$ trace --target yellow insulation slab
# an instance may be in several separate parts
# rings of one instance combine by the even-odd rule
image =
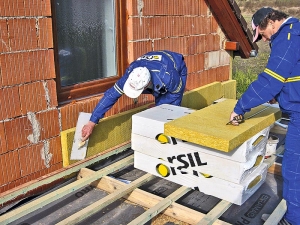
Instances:
[[[272,124],[277,120],[281,118],[281,111],[277,108],[262,105],[252,109],[251,111],[245,114],[246,121],[238,126],[226,125],[229,119],[229,117],[237,101],[232,99],[226,99],[226,100],[210,106],[169,122],[164,124],[164,133],[169,136],[218,150],[226,152],[229,152],[239,146],[259,132]],[[259,111],[262,111],[251,118],[247,119]]]
[[[104,119],[100,121],[98,125],[96,125],[92,134],[89,139],[87,153],[86,158],[93,156],[108,149],[112,148],[122,143],[130,141],[131,137],[132,121],[132,115],[146,109],[149,105],[144,105],[146,106],[139,107]],[[62,153],[63,157],[63,166],[65,167],[78,161],[76,160],[70,160],[70,157],[76,128],[72,128],[61,132]]]
[[[222,86],[221,82],[213,82],[213,83],[203,86],[200,87],[184,93],[184,96],[182,101],[181,106],[188,108],[195,109],[199,110],[207,106],[212,104],[215,100],[222,98],[224,95]]]
[[[225,81],[220,84],[222,84],[223,94],[224,96],[222,97],[229,99],[236,99],[236,81],[234,80],[228,80],[230,81]]]

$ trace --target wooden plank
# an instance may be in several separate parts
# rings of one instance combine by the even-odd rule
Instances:
[[[268,172],[274,174],[281,176],[282,174],[282,172],[281,168],[282,170],[282,165],[278,163],[275,162],[274,164],[269,167]]]
[[[163,211],[163,214],[171,217],[180,221],[182,221],[192,225],[197,224],[198,221],[205,216],[205,214],[179,204],[173,202],[170,207]],[[137,188],[131,193],[122,197],[134,203],[147,208],[151,208],[160,202],[163,198],[142,190]],[[110,193],[117,190],[124,188],[126,184],[122,182],[112,178],[108,177],[103,177],[101,180],[93,183],[97,188],[101,189]],[[220,220],[216,220],[213,225],[229,225],[229,223]]]
[[[211,7],[215,17],[222,26],[229,39],[229,40],[239,42],[240,44],[240,53],[242,58],[248,58],[252,49],[251,42],[248,41],[243,29],[242,28],[233,11],[228,3],[228,0],[208,0],[209,4]]]
[[[226,41],[224,44],[224,50],[231,51],[235,51],[239,50],[239,44],[238,42],[234,42]]]
[[[77,172],[81,169],[98,162],[106,158],[111,156],[122,152],[126,150],[131,146],[130,142],[126,142],[113,148],[111,148],[104,152],[102,152],[86,160],[75,163],[65,168],[63,168],[47,175],[32,181],[26,183],[10,190],[2,193],[0,195],[0,205],[1,205],[16,198],[21,195],[24,195],[30,191],[44,185],[49,184],[59,179],[69,175],[75,172]]]
[[[233,204],[227,201],[223,200],[222,201],[218,203],[218,205],[213,208],[210,212],[197,223],[197,225],[210,225],[212,224]]]
[[[240,23],[241,23],[244,30],[246,32],[248,28],[247,25],[247,23],[242,15],[240,15],[240,19],[239,17],[240,21]],[[252,37],[252,36],[253,35],[249,36]]]
[[[192,189],[184,186],[182,186],[157,204],[145,212],[129,223],[129,225],[133,225],[137,224],[138,225],[142,225],[144,224],[151,219],[164,210],[168,207],[174,202],[191,190]]]
[[[15,221],[23,216],[28,214],[60,198],[91,183],[96,180],[101,178],[106,175],[132,163],[133,161],[133,154],[123,159],[96,172],[92,175],[76,181],[55,191],[50,193],[31,202],[23,206],[9,212],[0,217],[0,224],[6,224]]]
[[[56,224],[59,225],[68,225],[75,224],[79,222],[96,213],[102,209],[116,200],[131,192],[136,188],[153,179],[156,177],[150,174],[145,174],[145,175],[139,178],[131,183],[127,185],[122,189],[118,190],[107,196],[97,201],[85,208],[75,213],[63,220]]]
[[[287,209],[286,204],[286,202],[283,198],[281,201],[272,213],[269,218],[265,221],[264,225],[271,225],[278,224],[278,223],[284,215]]]
[[[229,2],[233,8],[233,12],[234,12],[237,18],[241,19],[242,18],[241,11],[239,7],[235,1],[230,2],[229,0]],[[247,27],[247,24],[246,25]]]

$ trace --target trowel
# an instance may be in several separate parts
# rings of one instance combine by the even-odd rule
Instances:
[[[82,138],[81,131],[84,125],[88,123],[89,119],[90,119],[91,113],[80,112],[79,115],[77,122],[75,133],[73,141],[72,149],[71,153],[70,160],[81,160],[85,158],[86,156],[86,155],[88,144],[89,139],[85,140],[87,141],[82,141]]]

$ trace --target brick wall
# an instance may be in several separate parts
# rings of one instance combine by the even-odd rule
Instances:
[[[60,147],[60,133],[58,104],[57,99],[55,77],[53,43],[51,9],[50,0],[1,0],[0,5],[0,118],[0,193],[10,189],[23,183],[47,174],[62,167],[62,159]]]
[[[62,167],[62,161],[60,139],[60,131],[68,129],[76,126],[79,111],[91,112],[102,95],[72,102],[58,107],[56,88],[51,4],[49,0],[0,0],[0,146],[0,193],[49,173]],[[215,81],[227,81],[230,76],[230,55],[221,48],[224,36],[205,0],[127,0],[128,53],[127,57],[129,63],[147,51],[165,49],[180,52],[184,55],[188,68],[187,91]],[[146,95],[140,96],[136,105],[127,96],[122,96],[117,103],[105,116],[113,115],[153,101],[153,97]]]
[[[148,51],[166,49],[179,52],[183,54],[188,68],[188,76],[186,90],[191,90],[209,83],[216,81],[224,81],[229,79],[230,71],[230,57],[226,51],[222,50],[222,44],[224,39],[224,35],[221,30],[211,12],[205,0],[187,0],[183,1],[177,0],[134,0],[132,1],[127,1],[129,18],[128,21],[128,57],[129,61],[136,59],[140,55]]]

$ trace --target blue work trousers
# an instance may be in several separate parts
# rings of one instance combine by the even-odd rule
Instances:
[[[300,225],[300,113],[294,113],[290,115],[290,121],[288,126],[288,130],[286,135],[285,148],[282,165],[282,174],[284,182],[283,185],[283,197],[286,201],[287,207],[287,211],[285,215],[285,219],[289,222],[294,225]]]

